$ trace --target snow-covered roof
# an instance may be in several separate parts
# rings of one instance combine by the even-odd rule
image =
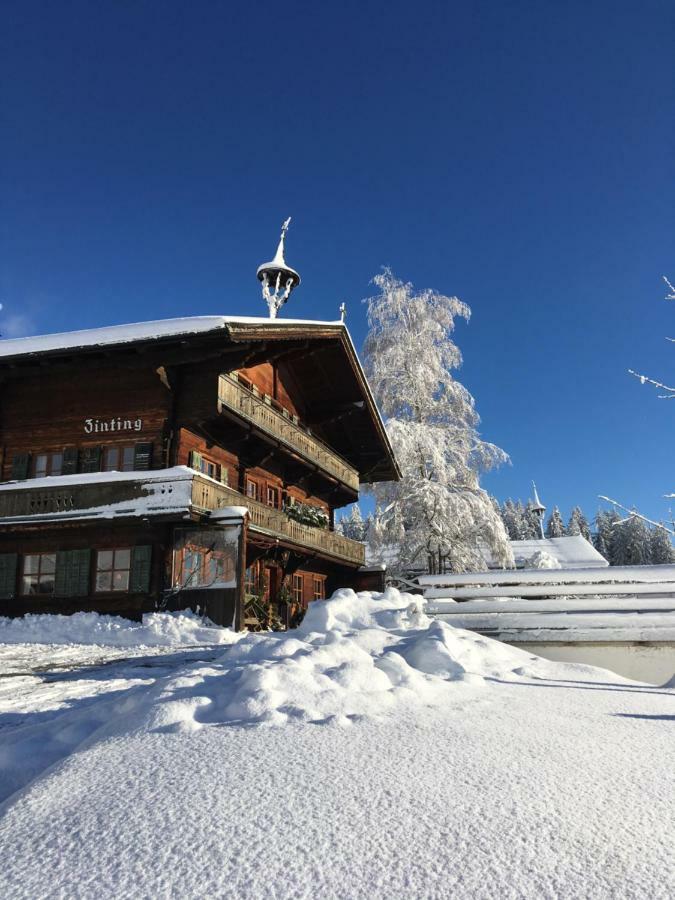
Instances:
[[[557,560],[562,569],[604,567],[608,566],[607,560],[581,535],[541,539],[515,540],[510,541],[517,568],[526,568],[528,561],[538,553],[545,553]],[[489,568],[498,568],[488,552],[485,553]]]
[[[342,328],[346,327],[339,321],[325,322],[314,320],[232,316],[195,316],[109,326],[84,330],[0,340],[0,359],[54,351],[123,344],[138,341],[204,333],[225,329],[229,325],[252,325],[258,327],[270,326],[274,328],[303,325]]]

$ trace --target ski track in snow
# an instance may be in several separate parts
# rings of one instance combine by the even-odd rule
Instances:
[[[0,680],[0,787],[2,791],[0,896],[11,898],[336,897],[520,898],[524,897],[669,898],[674,895],[675,694],[671,688],[640,685],[599,669],[546,662],[523,652],[425,618],[411,597],[392,591],[377,596],[343,591],[329,602],[313,604],[302,628],[286,635],[251,635],[229,646],[212,646],[234,638],[221,630],[202,629],[210,645],[185,647],[199,623],[156,620],[152,628],[169,636],[153,647],[131,645],[125,626],[116,632],[117,647],[85,642],[103,627],[94,619],[80,623],[79,644],[66,644],[67,622],[59,646],[18,642],[2,646],[3,671],[15,674]]]

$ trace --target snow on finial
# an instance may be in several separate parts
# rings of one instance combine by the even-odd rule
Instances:
[[[287,301],[291,292],[300,282],[300,276],[295,270],[288,266],[285,260],[285,238],[291,220],[289,216],[283,223],[279,242],[274,259],[258,267],[257,276],[262,284],[262,293],[268,307],[270,318],[274,319],[282,305]]]
[[[290,215],[283,223],[282,225],[279,243],[277,249],[273,262],[274,263],[282,267],[286,267],[284,255],[284,247],[285,237],[291,221]]]

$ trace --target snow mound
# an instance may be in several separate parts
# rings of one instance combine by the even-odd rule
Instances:
[[[187,680],[183,677],[166,686],[159,703],[152,709],[150,727],[162,731],[191,731],[206,725],[283,725],[297,723],[350,725],[363,718],[380,719],[407,705],[445,706],[466,687],[481,687],[487,677],[510,681],[531,675],[544,676],[550,664],[520,650],[428,618],[423,611],[423,599],[391,588],[382,594],[341,589],[329,600],[312,603],[299,630],[282,634],[252,634],[226,651],[214,666],[192,668]]]
[[[188,646],[204,644],[228,644],[236,642],[241,636],[231,630],[215,626],[189,611],[183,611],[178,613],[150,613],[143,616],[142,622],[134,622],[118,616],[102,615],[91,612],[82,612],[71,615],[53,615],[29,614],[21,618],[0,617],[0,643],[12,644],[25,643],[66,644],[81,644],[117,647],[157,647]]]
[[[530,569],[537,569],[541,570],[548,569],[561,569],[562,567],[560,562],[556,557],[544,550],[538,550],[527,560],[525,568]]]

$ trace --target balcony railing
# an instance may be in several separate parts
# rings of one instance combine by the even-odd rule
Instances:
[[[131,473],[100,473],[13,482],[0,486],[0,528],[6,529],[18,524],[100,520],[156,518],[173,521],[232,506],[249,508],[249,528],[360,566],[366,562],[364,545],[329,530],[295,521],[280,510],[265,505],[207,477],[183,467],[173,469]]]
[[[222,374],[219,379],[219,404],[234,412],[308,461],[337,479],[355,491],[359,488],[359,473],[322,442],[260,398],[228,376]]]
[[[244,506],[248,508],[250,519],[249,527],[256,531],[261,531],[276,537],[285,538],[293,543],[360,565],[365,565],[365,549],[364,545],[329,530],[307,525],[293,520],[282,511],[268,506],[225,486],[196,476],[193,482],[192,506],[197,509],[212,510],[230,506]]]

